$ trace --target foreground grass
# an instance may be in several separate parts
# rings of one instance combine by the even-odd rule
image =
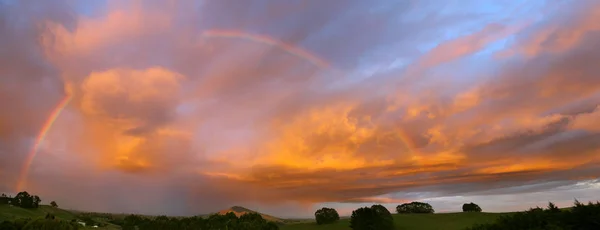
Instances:
[[[36,209],[26,209],[18,207],[7,205],[0,205],[0,222],[7,220],[13,220],[23,218],[29,218],[33,219],[40,218],[44,218],[48,214],[52,214],[56,217],[60,219],[69,221],[76,218],[76,214],[72,212],[58,208],[54,208],[48,205],[41,205]],[[92,227],[82,228],[83,229],[99,229],[106,230],[121,229],[120,227],[106,222],[107,226],[102,228],[90,228]],[[99,222],[105,222],[101,221]]]
[[[499,217],[503,215],[507,215],[507,213],[445,213],[441,214],[393,214],[396,229],[401,230],[410,230],[414,229],[425,230],[461,230],[476,224],[490,223],[495,221]],[[349,225],[349,219],[341,219],[339,222],[328,225],[318,225],[314,223],[293,224],[281,226],[281,230],[350,230]]]
[[[40,205],[40,207],[36,209],[26,209],[18,207],[7,205],[0,205],[0,221],[7,220],[12,220],[20,218],[43,218],[49,213],[61,219],[70,220],[75,218],[74,214],[68,211],[56,208],[46,205]]]

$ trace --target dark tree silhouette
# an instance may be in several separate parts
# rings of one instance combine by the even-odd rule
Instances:
[[[41,200],[38,196],[34,195],[35,196],[30,195],[28,192],[24,191],[23,192],[19,192],[11,201],[12,205],[24,208],[35,208],[39,207],[39,202],[40,204]]]
[[[55,208],[58,208],[58,206],[56,202],[55,201],[51,201],[50,205]]]
[[[470,202],[472,203],[467,203],[463,204],[462,208],[463,212],[481,212],[482,210],[477,204]]]
[[[398,205],[396,208],[397,213],[403,214],[404,213],[434,213],[434,210],[430,204],[421,202],[413,202],[409,203],[405,203],[401,205]]]
[[[12,198],[3,193],[0,196],[0,205],[5,204],[10,204],[10,202],[12,199]]]
[[[327,224],[335,222],[339,220],[340,218],[338,213],[335,209],[331,208],[323,207],[315,212],[315,217],[317,224],[321,225],[322,224]]]
[[[393,219],[390,212],[382,205],[374,205],[370,207],[364,207],[353,211],[351,216],[350,223],[350,228],[354,230],[393,230],[394,228]]]

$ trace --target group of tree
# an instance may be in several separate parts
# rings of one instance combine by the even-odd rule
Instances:
[[[10,204],[10,202],[12,199],[13,198],[8,196],[5,194],[3,192],[0,196],[0,205],[3,205]]]
[[[467,203],[463,204],[462,208],[463,212],[481,212],[482,210],[477,204],[470,202],[472,203]]]
[[[134,215],[130,215],[122,219],[116,219],[111,222],[121,226],[123,230],[131,230],[135,229],[142,230],[168,230],[172,229],[185,230],[226,230],[277,230],[280,228],[276,223],[265,220],[260,214],[254,213],[246,213],[238,218],[234,213],[231,212],[224,215],[214,214],[206,218],[198,216],[182,218],[170,218],[165,216],[161,216],[154,218],[150,218]]]
[[[544,209],[537,207],[524,212],[520,212],[500,217],[496,222],[488,224],[476,225],[469,230],[565,230],[569,229],[585,230],[600,229],[600,202],[583,204],[576,200],[573,207],[569,209],[560,209],[552,203],[549,203],[548,207]]]
[[[340,218],[338,212],[334,209],[325,207],[320,209],[315,212],[315,217],[317,224],[321,225],[324,224],[328,224],[333,223],[339,220]]]
[[[23,192],[19,192],[15,197],[10,197],[5,194],[1,194],[0,197],[0,204],[11,204],[11,205],[20,207],[25,208],[38,208],[41,201],[40,197],[36,195],[30,195],[28,192],[24,191]]]
[[[350,220],[350,228],[354,230],[394,230],[394,225],[393,218],[390,212],[382,205],[377,204],[370,207],[363,207],[353,211]]]
[[[434,213],[434,209],[433,208],[430,204],[421,202],[412,202],[410,203],[405,203],[397,206],[396,209],[397,213],[401,214],[416,213],[426,214],[427,213],[433,214]]]
[[[42,229],[47,230],[75,230],[79,229],[80,225],[74,221],[68,221],[56,219],[53,214],[47,214],[45,218],[33,219],[28,218],[26,219],[18,219],[14,221],[5,221],[0,224],[0,230],[38,230]]]

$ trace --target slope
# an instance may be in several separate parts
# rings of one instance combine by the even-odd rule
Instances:
[[[49,213],[61,219],[70,220],[75,218],[74,214],[68,211],[46,205],[40,205],[40,207],[36,209],[26,209],[9,205],[0,205],[0,220],[11,220],[19,218],[43,218]]]

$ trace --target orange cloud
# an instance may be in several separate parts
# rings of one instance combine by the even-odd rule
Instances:
[[[89,133],[90,142],[94,144],[95,148],[101,151],[100,155],[103,163],[127,171],[136,171],[154,169],[168,170],[173,166],[169,162],[174,158],[166,155],[171,150],[189,147],[189,135],[184,132],[175,130],[171,127],[179,101],[181,85],[185,78],[181,75],[162,68],[151,68],[144,70],[118,69],[91,73],[82,84],[80,102],[81,113],[86,116],[86,122],[93,132]]]

